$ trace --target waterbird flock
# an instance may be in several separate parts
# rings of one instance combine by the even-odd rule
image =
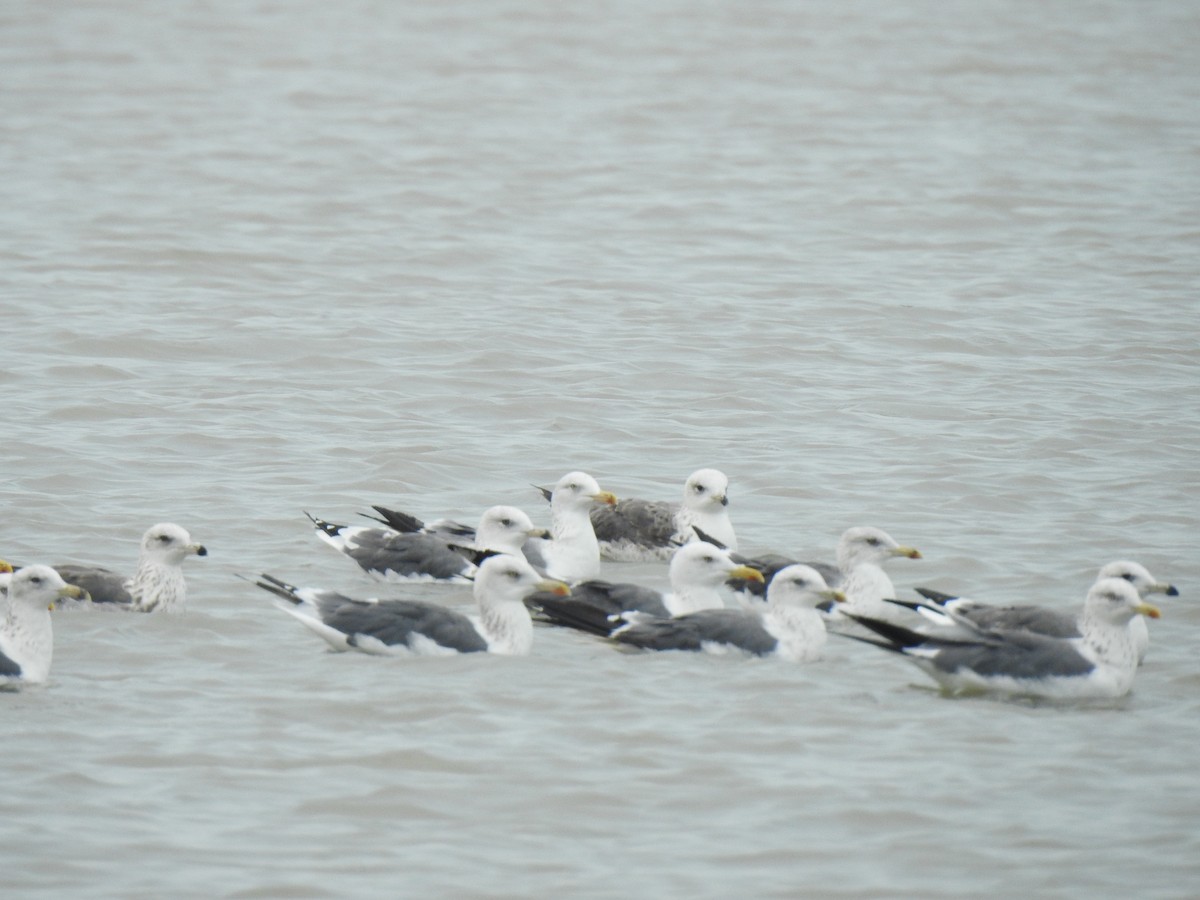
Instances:
[[[492,505],[472,527],[449,516],[427,523],[410,513],[374,504],[370,525],[333,523],[306,512],[316,537],[379,582],[431,584],[426,599],[356,598],[330,589],[298,587],[266,572],[246,579],[273,596],[274,605],[320,637],[331,649],[381,655],[530,654],[537,625],[576,629],[627,651],[689,651],[809,662],[821,658],[829,633],[887,651],[928,675],[945,694],[977,693],[1071,700],[1121,697],[1129,692],[1150,640],[1145,620],[1161,614],[1145,597],[1180,593],[1133,561],[1104,564],[1080,608],[1023,605],[998,606],[918,587],[916,599],[901,599],[883,566],[895,558],[921,559],[921,553],[874,526],[854,526],[842,532],[832,564],[775,553],[741,555],[729,511],[729,479],[717,469],[703,468],[687,477],[680,501],[619,499],[585,472],[570,471],[551,487],[537,487],[549,505],[549,528],[539,528],[522,508]],[[208,552],[179,525],[159,523],[144,532],[136,569],[130,577],[92,565],[0,565],[0,684],[10,687],[46,681],[54,651],[49,609],[64,599],[99,608],[144,613],[182,609],[187,597],[182,562]],[[602,569],[627,561],[666,561],[669,590],[600,578]],[[471,584],[476,610],[468,615],[446,605],[443,584]]]

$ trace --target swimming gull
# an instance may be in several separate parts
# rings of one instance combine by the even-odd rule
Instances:
[[[744,563],[763,572],[766,583],[731,583],[744,605],[753,606],[756,599],[760,602],[775,573],[793,564],[804,564],[819,571],[829,585],[842,591],[846,597],[845,603],[838,605],[832,615],[835,620],[840,612],[849,611],[900,622],[910,621],[913,617],[907,612],[883,602],[895,596],[895,589],[883,566],[888,560],[898,557],[920,559],[921,553],[913,547],[900,545],[882,529],[868,526],[848,528],[838,539],[836,567],[825,563],[791,559],[777,554],[768,554],[758,557],[737,557]]]
[[[591,510],[591,517],[603,559],[621,561],[667,560],[680,545],[697,539],[696,528],[700,529],[725,548],[736,551],[737,547],[735,532],[728,513],[728,477],[718,469],[704,468],[693,472],[684,483],[682,502],[652,501],[634,498],[622,500],[614,506],[598,507]]]
[[[757,571],[736,563],[727,551],[703,542],[695,542],[679,548],[671,559],[668,569],[670,588],[667,594],[638,584],[591,580],[573,585],[570,597],[562,598],[551,595],[535,594],[527,598],[526,604],[538,611],[542,620],[605,636],[629,619],[639,616],[656,617],[678,616],[706,609],[719,609],[725,606],[723,591],[726,580],[732,577],[753,579],[763,577]]]
[[[484,512],[468,540],[457,542],[435,534],[418,531],[403,533],[390,528],[337,524],[306,514],[313,523],[319,538],[352,560],[368,573],[382,580],[394,582],[429,581],[465,583],[472,577],[480,560],[490,553],[519,555],[528,537],[546,534],[536,527],[524,512],[513,506],[494,506]]]
[[[523,558],[503,554],[487,558],[480,565],[472,588],[478,608],[477,615],[469,616],[435,603],[411,600],[357,600],[336,592],[309,588],[299,588],[264,574],[256,585],[276,595],[275,606],[294,616],[337,651],[354,650],[375,655],[446,655],[458,653],[483,652],[511,655],[528,655],[532,645],[533,630],[530,615],[523,602],[526,595],[539,590],[566,595],[569,589],[561,582],[544,580]]]
[[[53,656],[53,633],[49,611],[59,598],[81,598],[84,592],[81,588],[67,584],[53,568],[43,565],[28,565],[12,574],[9,580],[7,610],[0,628],[0,678],[4,684],[44,682],[48,676]]]
[[[524,549],[530,562],[544,570],[551,577],[572,584],[585,580],[597,578],[600,572],[600,549],[589,515],[591,508],[598,503],[613,505],[618,501],[612,493],[602,490],[594,478],[586,473],[576,471],[565,474],[549,492],[551,512],[551,539],[531,539]],[[546,488],[538,488],[545,494]]]
[[[1144,602],[1133,584],[1117,577],[1098,580],[1089,591],[1078,620],[1080,637],[1056,638],[1021,630],[1011,631],[985,629],[947,609],[947,614],[972,632],[960,637],[941,637],[865,616],[850,615],[883,639],[849,636],[902,655],[932,677],[946,694],[992,692],[996,693],[1056,699],[1098,699],[1124,696],[1131,688],[1137,668],[1136,650],[1128,623],[1136,615],[1159,618],[1159,609]]]
[[[730,653],[777,657],[794,662],[810,661],[819,657],[826,641],[826,632],[821,614],[816,609],[818,604],[846,599],[840,591],[830,589],[818,571],[806,565],[794,565],[777,572],[768,589],[766,607],[761,609],[729,609],[705,610],[670,619],[645,619],[616,630],[612,636],[616,641],[646,650],[674,650],[697,651],[717,654]]]
[[[208,551],[203,545],[192,541],[190,534],[181,526],[170,523],[159,523],[148,529],[142,537],[137,568],[131,578],[101,567],[69,564],[55,567],[63,579],[84,589],[95,603],[110,603],[115,608],[146,612],[182,607],[186,600],[186,584],[182,568],[183,561],[190,555],[206,556]]]
[[[918,587],[916,592],[984,628],[1010,630],[1024,630],[1053,637],[1078,637],[1080,610],[1063,610],[1037,605],[995,605]],[[1175,585],[1156,580],[1145,567],[1133,561],[1119,560],[1107,564],[1100,569],[1096,579],[1121,578],[1133,585],[1143,599],[1154,592],[1176,597],[1179,593]],[[1129,623],[1139,663],[1144,660],[1149,644],[1149,633],[1145,616],[1134,616]]]

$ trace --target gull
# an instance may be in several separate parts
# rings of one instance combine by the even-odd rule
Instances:
[[[525,552],[531,563],[539,567],[551,577],[571,584],[598,577],[600,570],[600,548],[588,513],[596,503],[614,505],[618,501],[612,493],[602,490],[594,478],[586,473],[576,471],[565,474],[550,491],[540,488],[544,495],[549,493],[551,512],[551,539],[531,539],[526,546]]]
[[[680,545],[697,540],[697,528],[727,549],[737,551],[735,532],[728,513],[728,477],[718,469],[704,468],[692,473],[684,483],[682,502],[652,501],[634,498],[621,500],[617,505],[593,508],[590,514],[603,559],[623,561],[667,560]]]
[[[913,547],[901,545],[882,529],[869,526],[847,528],[838,539],[836,567],[823,563],[800,561],[776,554],[769,554],[759,557],[738,557],[743,563],[762,571],[766,583],[742,583],[735,581],[731,585],[739,594],[744,605],[753,606],[756,600],[760,602],[774,575],[787,566],[798,563],[807,565],[821,573],[827,584],[842,591],[847,600],[837,606],[831,617],[836,621],[839,613],[851,611],[888,620],[905,621],[912,618],[907,612],[902,612],[884,602],[895,596],[895,588],[882,565],[894,558],[922,559],[920,552]]]
[[[829,588],[821,574],[810,566],[798,564],[781,569],[769,584],[765,608],[758,609],[708,609],[669,619],[643,619],[615,630],[611,636],[616,642],[647,650],[684,650],[718,654],[733,653],[778,657],[795,663],[818,659],[827,640],[824,622],[816,607],[823,602],[846,600],[842,592]]]
[[[0,627],[0,684],[43,683],[48,677],[53,655],[53,633],[49,611],[60,598],[84,598],[84,592],[80,587],[67,584],[53,568],[43,565],[28,565],[11,574],[8,586],[8,603],[4,620]]]
[[[728,551],[704,542],[693,542],[678,549],[671,559],[668,570],[670,590],[665,593],[638,584],[591,580],[575,584],[568,598],[537,594],[526,599],[527,605],[539,612],[544,621],[606,636],[624,622],[641,617],[673,617],[709,609],[719,609],[725,607],[724,586],[728,578],[761,579],[762,575],[755,570],[735,562]]]
[[[95,603],[111,603],[120,608],[143,612],[181,608],[186,600],[186,584],[181,566],[189,555],[206,556],[208,551],[203,545],[192,541],[190,534],[181,526],[170,523],[159,523],[148,529],[142,537],[137,567],[133,577],[126,577],[107,569],[86,565],[61,565],[54,568],[67,583],[77,585],[85,590]]]
[[[493,506],[483,513],[477,526],[466,541],[448,539],[440,535],[419,530],[401,533],[392,528],[335,524],[305,513],[315,526],[317,537],[345,555],[374,577],[391,582],[420,581],[467,583],[476,571],[478,561],[488,554],[520,555],[527,538],[545,535],[545,531],[537,528],[523,511],[513,506]]]
[[[917,588],[917,593],[983,628],[1010,630],[1024,630],[1043,635],[1063,638],[1080,636],[1079,610],[1064,610],[1035,605],[995,605],[945,594],[925,588]],[[1145,567],[1133,561],[1119,560],[1107,564],[1098,571],[1097,580],[1108,578],[1120,578],[1129,582],[1143,599],[1154,592],[1170,596],[1179,596],[1175,585],[1156,580]],[[1139,663],[1144,660],[1149,644],[1149,633],[1145,616],[1134,616],[1129,623]]]
[[[565,595],[569,589],[564,583],[544,579],[523,559],[508,554],[489,557],[480,564],[473,588],[478,614],[469,616],[435,603],[412,600],[357,600],[336,592],[310,588],[299,588],[265,574],[255,584],[276,596],[275,605],[301,622],[337,651],[353,650],[376,655],[450,655],[458,653],[483,652],[506,655],[527,655],[532,647],[533,626],[523,597],[538,590]]]
[[[981,627],[948,609],[946,615],[967,631],[961,636],[942,636],[921,632],[870,617],[850,614],[852,618],[883,639],[844,635],[885,648],[904,657],[932,677],[946,694],[987,692],[1054,699],[1094,699],[1122,697],[1130,691],[1137,668],[1137,652],[1128,622],[1137,615],[1159,618],[1159,609],[1144,602],[1134,586],[1122,578],[1102,578],[1089,591],[1078,619],[1079,637],[1055,638],[1023,630],[994,630]]]

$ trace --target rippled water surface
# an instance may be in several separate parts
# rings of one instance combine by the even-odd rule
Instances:
[[[1200,883],[1200,561],[1200,366],[1200,134],[1197,3],[478,3],[15,3],[0,11],[4,110],[0,220],[3,409],[0,557],[132,567],[141,531],[158,520],[183,523],[211,554],[187,563],[191,601],[185,615],[136,617],[83,609],[56,614],[56,658],[48,686],[0,696],[5,728],[0,863],[13,896],[547,896],[1194,896]],[[545,522],[535,485],[581,467],[617,494],[671,498],[701,465],[727,471],[742,547],[828,556],[845,526],[875,523],[925,555],[890,567],[902,593],[919,583],[996,600],[1078,603],[1101,563],[1133,557],[1176,585],[1131,696],[1114,703],[1068,706],[941,697],[903,661],[836,639],[820,664],[618,652],[582,635],[539,629],[530,658],[383,659],[331,653],[239,576],[266,571],[300,584],[471,602],[462,588],[381,588],[312,537],[302,510],[349,522],[372,503],[471,519],[492,502],[517,503]],[[611,565],[607,577],[666,583],[661,565]]]

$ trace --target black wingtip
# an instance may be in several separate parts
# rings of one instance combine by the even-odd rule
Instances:
[[[292,585],[266,573],[261,573],[255,580],[244,576],[248,581],[252,581],[258,587],[297,605],[302,602],[295,594],[297,588]]]
[[[923,587],[917,587],[913,589],[924,598],[939,605],[944,605],[949,602],[961,598],[957,595],[949,594]]]
[[[928,640],[927,636],[908,628],[881,620],[848,612],[841,610],[845,615],[889,641],[896,648],[913,647],[924,643]]]
[[[728,549],[727,545],[706,532],[696,525],[692,525],[692,530],[699,540],[710,544],[722,549]]]
[[[319,518],[306,511],[304,513],[311,521],[316,529],[331,537],[335,537],[339,534],[341,530],[348,526],[332,523]]]
[[[394,530],[403,533],[414,533],[422,531],[425,527],[425,523],[416,517],[404,512],[377,505],[371,505],[373,509],[379,514],[379,518],[366,515],[366,517],[381,522]]]
[[[602,637],[609,637],[615,629],[624,624],[623,622],[614,623],[607,612],[578,601],[564,598],[549,592],[536,592],[524,598],[527,608],[536,615],[538,621],[548,624],[565,627]]]

